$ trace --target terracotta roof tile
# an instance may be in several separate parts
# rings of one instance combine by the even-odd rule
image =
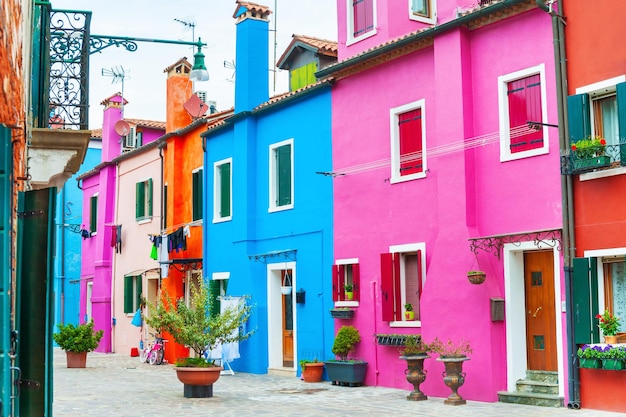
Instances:
[[[148,128],[160,130],[165,130],[166,126],[166,123],[161,121],[156,121],[141,119],[125,118],[124,120],[131,124],[134,124],[138,126]]]
[[[233,14],[233,18],[237,18],[238,12],[241,5],[250,11],[261,16],[272,13],[268,6],[261,5],[256,3],[241,1],[237,0],[237,8]]]
[[[190,68],[192,68],[192,67],[191,63],[187,60],[187,57],[183,57],[180,59],[175,63],[165,68],[163,72],[166,73],[173,69],[175,67],[181,64],[184,64]]]
[[[114,97],[119,96],[120,96],[121,98],[122,94],[121,92],[118,92],[102,100],[100,104],[103,105],[104,105]],[[125,98],[124,100],[124,104],[128,104],[128,102]]]
[[[102,139],[102,129],[92,129],[91,132],[91,138],[98,138]]]

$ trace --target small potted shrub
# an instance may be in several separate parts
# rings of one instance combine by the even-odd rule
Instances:
[[[301,375],[304,382],[314,383],[315,382],[321,382],[324,368],[324,363],[315,358],[312,360],[303,359],[299,361],[300,366],[302,371]]]
[[[346,300],[352,300],[354,296],[353,289],[353,285],[351,284],[345,284],[344,287],[345,294],[346,298]]]
[[[95,350],[98,346],[100,341],[103,336],[103,330],[94,331],[94,323],[92,319],[90,322],[77,325],[71,324],[57,324],[58,332],[53,334],[53,340],[66,352],[67,368],[85,368],[86,364],[86,359],[87,353]]]
[[[350,359],[349,356],[355,349],[356,345],[361,340],[359,331],[353,326],[348,326],[344,325],[338,331],[333,344],[332,351],[338,359],[326,361],[324,362],[327,371],[328,377],[332,382],[333,385],[358,386],[363,384],[367,367],[367,362],[355,359]]]
[[[405,372],[407,381],[413,385],[414,389],[407,397],[408,400],[417,401],[426,400],[427,396],[419,389],[420,384],[424,382],[426,378],[426,373],[424,370],[424,360],[429,358],[428,353],[431,347],[422,341],[421,336],[417,335],[406,335],[404,345],[400,350],[401,355],[400,358],[406,360],[407,364],[407,368]]]
[[[444,383],[453,391],[444,402],[444,404],[451,405],[461,405],[467,403],[457,392],[460,387],[464,384],[465,374],[462,370],[463,362],[470,359],[466,356],[472,353],[472,349],[468,340],[461,339],[457,344],[449,340],[445,343],[436,337],[430,345],[431,351],[439,355],[438,361],[443,362],[445,367],[444,378]]]
[[[413,310],[413,307],[411,303],[406,303],[405,305],[404,303],[405,316],[405,320],[409,321],[413,321],[415,318],[415,314]]]
[[[606,343],[613,344],[617,343],[617,334],[620,327],[620,318],[612,314],[606,309],[603,314],[596,315],[596,317],[599,321],[598,326],[601,330],[604,337]]]

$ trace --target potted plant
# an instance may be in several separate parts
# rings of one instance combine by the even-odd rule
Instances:
[[[301,375],[304,382],[311,382],[309,383],[317,382],[321,382],[324,368],[324,363],[315,358],[312,360],[303,359],[299,361],[301,369]]]
[[[411,303],[405,303],[404,306],[405,314],[404,312],[405,318],[405,320],[410,321],[414,320],[415,316],[413,309],[413,307]]]
[[[484,271],[476,270],[472,270],[467,272],[467,277],[470,283],[478,285],[478,284],[482,284],[485,280],[486,279],[486,275]]]
[[[445,343],[436,337],[430,345],[431,351],[439,355],[438,361],[442,361],[445,367],[444,378],[445,385],[451,388],[452,392],[444,402],[446,405],[461,405],[467,402],[459,395],[457,391],[464,383],[465,375],[462,371],[462,366],[464,361],[468,360],[467,355],[473,353],[469,341],[461,339],[457,344],[449,340]]]
[[[367,367],[367,362],[361,360],[349,359],[349,356],[355,349],[356,344],[361,340],[359,331],[353,326],[347,326],[343,325],[338,331],[333,344],[332,351],[338,359],[326,361],[324,362],[329,380],[335,385],[352,386],[359,386],[363,384]]]
[[[585,344],[580,347],[577,351],[577,355],[579,359],[579,364],[580,368],[601,368],[602,364],[600,354],[602,352],[602,348],[598,346],[592,346]]]
[[[76,325],[70,323],[57,325],[58,332],[53,335],[53,340],[58,344],[60,348],[66,352],[67,368],[85,368],[87,353],[95,350],[98,346],[100,341],[103,336],[103,330],[94,331],[94,322],[92,320],[87,323]]]
[[[352,300],[354,296],[353,289],[353,285],[351,284],[345,284],[344,287],[345,294],[346,298],[346,300]]]
[[[578,141],[572,144],[571,147],[574,169],[580,169],[604,166],[610,164],[610,156],[606,155],[606,140],[599,136],[589,137]]]
[[[613,344],[617,343],[617,334],[620,327],[620,318],[612,314],[606,309],[603,314],[596,315],[596,318],[599,319],[598,327],[600,328],[604,337],[606,343]]]
[[[419,388],[420,384],[424,382],[426,378],[426,373],[424,370],[424,360],[430,357],[428,354],[430,347],[422,341],[421,336],[417,335],[406,335],[404,345],[400,350],[400,359],[406,360],[407,364],[407,368],[405,371],[407,381],[413,385],[414,389],[407,397],[408,400],[417,401],[425,400],[428,398]]]
[[[182,297],[174,302],[166,292],[158,299],[156,305],[148,304],[150,315],[145,321],[152,327],[168,333],[177,343],[188,347],[195,353],[195,357],[180,358],[176,362],[176,370],[178,379],[184,384],[184,396],[194,398],[212,397],[212,385],[219,378],[222,367],[215,365],[213,361],[205,360],[206,353],[223,344],[244,341],[252,335],[254,331],[240,331],[251,315],[252,307],[247,301],[247,297],[242,297],[238,305],[227,309],[218,314],[209,316],[208,311],[213,311],[211,307],[215,300],[211,297],[207,285],[203,284],[197,287],[192,286],[188,305]]]
[[[624,361],[626,360],[626,347],[622,346],[613,346],[609,344],[603,348],[601,352],[599,352],[599,356],[602,360],[602,369],[609,370],[623,370],[625,367]]]

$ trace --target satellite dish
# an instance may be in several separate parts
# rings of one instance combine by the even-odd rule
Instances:
[[[130,132],[130,127],[129,123],[124,120],[120,120],[115,123],[114,128],[116,133],[121,136],[127,136]]]
[[[209,106],[207,105],[194,93],[184,104],[183,107],[192,118],[198,118],[206,114],[207,110],[209,110]]]

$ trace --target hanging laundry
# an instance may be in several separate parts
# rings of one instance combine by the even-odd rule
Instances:
[[[118,226],[114,226],[114,232],[116,237],[115,240],[115,247],[116,253],[120,253],[121,255],[122,243],[121,237],[122,231],[122,226],[120,225],[116,225]]]
[[[168,236],[161,236],[161,242],[158,253],[159,258],[158,259],[159,262],[163,262],[169,260],[168,240]],[[168,278],[169,269],[169,265],[165,264],[161,264],[161,278]]]
[[[187,250],[186,242],[186,238],[184,233],[184,229],[182,227],[168,235],[169,247],[169,252],[175,251],[179,253],[179,250]]]

